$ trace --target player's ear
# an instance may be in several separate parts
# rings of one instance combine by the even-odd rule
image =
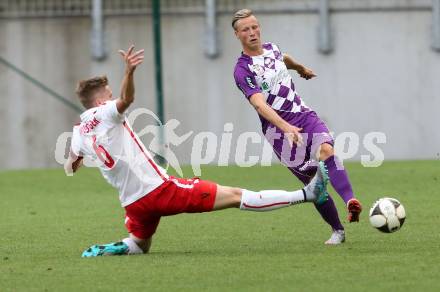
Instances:
[[[96,97],[94,101],[96,107],[97,106],[101,106],[104,102],[101,98],[97,97]]]

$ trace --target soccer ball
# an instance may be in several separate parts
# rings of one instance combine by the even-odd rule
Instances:
[[[382,198],[375,202],[370,210],[369,217],[370,222],[372,226],[381,231],[387,233],[391,233],[396,231],[400,229],[403,224],[405,220],[406,216],[405,210],[402,204],[397,200],[393,198]]]

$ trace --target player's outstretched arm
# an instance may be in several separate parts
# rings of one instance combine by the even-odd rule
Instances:
[[[143,62],[144,56],[144,49],[134,52],[134,45],[131,45],[127,51],[119,50],[120,55],[121,55],[125,63],[125,72],[124,77],[122,81],[121,88],[121,95],[116,104],[118,112],[122,114],[131,104],[134,100],[134,95],[135,91],[134,86],[134,81],[133,77],[136,67]]]
[[[283,61],[288,69],[291,69],[297,71],[300,76],[305,79],[308,80],[314,77],[316,77],[316,74],[310,69],[299,63],[290,56],[286,54],[283,54]]]
[[[294,126],[290,124],[278,115],[266,102],[263,93],[256,93],[249,97],[250,102],[258,113],[260,115],[272,124],[284,132],[285,135],[291,145],[294,143],[301,147],[303,142],[300,132],[302,129]]]

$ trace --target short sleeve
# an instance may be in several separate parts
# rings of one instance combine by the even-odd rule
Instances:
[[[71,140],[71,151],[77,156],[81,156],[81,136],[79,130],[79,126],[74,126]]]
[[[104,120],[117,124],[122,123],[124,120],[124,115],[119,113],[117,109],[116,103],[117,101],[116,100],[112,100],[105,103],[104,105],[100,106],[101,116]]]
[[[255,78],[251,71],[246,69],[241,66],[236,66],[235,70],[234,71],[234,78],[237,86],[243,93],[248,100],[253,94],[257,93],[261,93],[260,89],[257,85]]]

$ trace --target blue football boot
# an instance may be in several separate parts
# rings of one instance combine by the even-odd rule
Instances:
[[[92,257],[110,255],[123,255],[128,254],[129,246],[123,242],[117,242],[115,243],[106,244],[100,245],[94,245],[89,248],[82,253],[82,257]]]
[[[325,165],[321,160],[318,164],[317,174],[316,174],[320,179],[320,183],[316,184],[318,185],[319,193],[315,202],[317,205],[321,205],[325,203],[328,199],[329,195],[327,191],[327,185],[329,181],[328,171]]]
[[[304,189],[311,195],[309,200],[313,201],[315,204],[320,205],[324,204],[328,199],[329,195],[327,191],[327,185],[329,180],[328,173],[323,163],[319,162],[317,170],[315,175],[308,185]]]

